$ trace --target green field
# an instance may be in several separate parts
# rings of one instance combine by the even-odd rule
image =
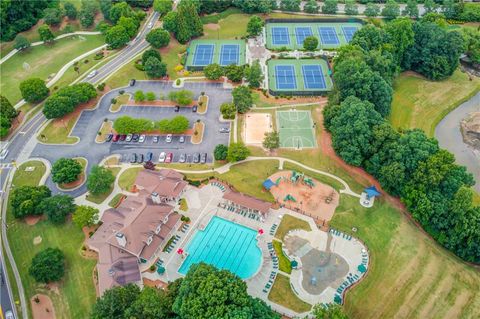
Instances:
[[[457,69],[452,76],[445,80],[441,81],[430,81],[417,74],[410,72],[403,73],[394,81],[394,92],[391,113],[389,119],[391,124],[396,128],[402,129],[415,128],[419,128],[425,131],[427,135],[433,136],[436,125],[440,122],[443,117],[460,104],[469,99],[474,94],[480,90],[480,78],[474,77],[470,82],[468,75]]]
[[[13,104],[17,103],[21,98],[19,87],[20,82],[32,77],[37,77],[46,80],[60,70],[65,64],[84,53],[101,46],[104,42],[104,37],[101,35],[89,35],[87,36],[81,36],[86,40],[82,40],[79,36],[68,37],[57,41],[50,45],[42,45],[30,48],[23,52],[19,52],[5,62],[1,64],[1,81],[0,88],[2,92],[10,101]]]
[[[64,225],[57,226],[45,221],[41,221],[32,226],[28,226],[25,222],[15,219],[9,209],[7,213],[8,235],[10,246],[19,271],[26,294],[28,305],[30,307],[29,299],[37,293],[47,294],[53,301],[57,318],[75,318],[82,319],[87,317],[95,298],[95,288],[93,282],[93,270],[96,262],[92,259],[86,259],[81,256],[81,249],[84,239],[84,233],[69,221]],[[58,284],[58,290],[49,290],[42,284],[37,284],[27,272],[34,254],[48,247],[59,247],[66,255],[66,273],[64,277]],[[20,166],[15,175],[13,181],[16,186],[27,185],[37,185],[45,169],[42,163],[33,160]],[[28,166],[36,166],[35,170],[31,173],[24,172],[24,168]],[[41,244],[33,245],[33,239],[38,236],[42,238]]]

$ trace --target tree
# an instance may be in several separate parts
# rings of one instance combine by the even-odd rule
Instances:
[[[82,165],[77,160],[70,158],[59,158],[54,164],[52,168],[52,179],[55,183],[59,183],[61,184],[66,183],[70,183],[76,181],[83,170]]]
[[[473,61],[477,63],[480,63],[480,34],[474,30],[470,28],[462,28],[461,30],[464,41],[466,45],[466,52],[465,52],[469,58]]]
[[[436,13],[437,9],[438,11],[438,6],[435,2],[434,0],[424,0],[424,6],[425,14],[432,13]]]
[[[402,13],[405,17],[406,16],[413,18],[418,18],[419,16],[419,11],[418,7],[417,2],[416,0],[408,0],[406,4],[406,6]]]
[[[97,299],[92,309],[91,318],[98,319],[118,319],[125,318],[125,313],[128,308],[130,308],[137,299],[140,294],[140,288],[134,284],[130,284],[123,286],[117,286],[107,290],[104,293],[101,297]]]
[[[338,9],[338,0],[325,0],[324,3],[324,4],[321,9],[323,14],[336,14]]]
[[[264,77],[262,71],[261,64],[260,66],[259,60],[255,60],[250,67],[245,70],[245,75],[247,82],[248,80],[249,87],[253,88],[257,88],[260,87],[262,81],[263,81]]]
[[[178,19],[178,12],[174,11],[169,11],[163,18],[163,28],[168,31],[174,33],[174,34],[178,32],[178,27],[177,23]]]
[[[179,42],[183,44],[190,40],[191,38],[199,36],[203,34],[203,24],[199,16],[195,6],[192,2],[186,0],[185,4],[178,6],[178,13],[176,22],[177,24],[175,36]]]
[[[100,0],[99,3],[100,9],[105,19],[110,21],[110,11],[113,5],[112,0]]]
[[[120,26],[117,25],[112,27],[108,29],[105,35],[105,40],[108,45],[113,49],[116,49],[125,46],[130,40],[130,38],[127,32],[124,27]]]
[[[111,7],[109,13],[109,17],[110,19],[113,23],[117,23],[121,17],[133,17],[136,15],[135,14],[131,7],[125,2],[118,2]]]
[[[222,144],[217,144],[214,150],[214,159],[217,161],[226,160],[228,152],[228,148],[226,145]]]
[[[94,195],[103,194],[109,192],[114,181],[115,181],[115,177],[112,172],[108,169],[97,165],[94,165],[91,170],[87,180],[87,188],[90,193]]]
[[[0,137],[3,137],[8,135],[10,127],[11,127],[13,119],[18,115],[18,113],[12,105],[7,98],[2,95],[0,95]]]
[[[218,80],[222,75],[223,77],[224,72],[223,68],[218,64],[217,63],[213,63],[204,67],[203,71],[206,78],[210,80]]]
[[[303,46],[306,51],[314,51],[317,49],[319,42],[317,37],[313,36],[309,36],[304,39]]]
[[[250,154],[250,150],[242,143],[231,143],[228,149],[227,158],[228,162],[235,162],[243,160],[247,158]]]
[[[148,101],[153,101],[157,98],[156,97],[155,93],[150,91],[151,92],[148,92],[145,94],[147,102]]]
[[[251,17],[247,25],[247,33],[249,37],[254,37],[260,35],[260,34],[264,25],[264,24],[263,20],[258,16],[255,15]]]
[[[37,282],[44,283],[48,283],[58,281],[64,276],[65,268],[65,257],[63,253],[60,249],[56,248],[46,248],[35,255],[32,260],[31,264],[29,268],[29,273]]]
[[[370,2],[368,3],[367,4],[364,13],[367,17],[375,17],[379,15],[380,11],[380,7],[374,3]]]
[[[318,4],[316,0],[308,0],[305,5],[304,7],[304,11],[307,13],[309,13],[314,14],[319,12],[319,8]]]
[[[286,11],[295,12],[299,12],[300,10],[300,5],[301,1],[299,0],[281,0],[280,3],[281,10]]]
[[[76,7],[70,2],[65,2],[64,5],[64,10],[67,17],[71,20],[75,20],[77,17],[78,12],[77,11]]]
[[[10,202],[12,209],[13,215],[17,218],[21,218],[25,217],[29,215],[38,215],[44,213],[37,209],[38,206],[42,200],[51,196],[51,192],[49,188],[43,185],[41,186],[21,186],[14,188],[10,197]]]
[[[233,82],[240,82],[243,78],[244,74],[244,70],[243,66],[239,66],[234,64],[227,65],[229,66],[224,67],[225,76],[230,80]]]
[[[171,11],[173,7],[173,3],[172,0],[154,0],[153,6],[154,10],[161,14],[159,15],[164,15]]]
[[[71,112],[80,104],[88,102],[91,99],[97,96],[97,92],[95,88],[92,84],[88,83],[80,83],[69,86],[62,88],[47,99],[44,106],[43,111],[44,114],[48,119],[61,117]]]
[[[356,0],[346,0],[345,3],[345,13],[348,15],[358,15],[358,6],[355,1]]]
[[[20,83],[19,87],[23,98],[26,102],[33,103],[40,102],[48,96],[49,90],[46,86],[45,82],[39,78],[30,78]]]
[[[181,90],[177,91],[171,91],[169,94],[169,99],[177,103],[181,106],[185,106],[191,104],[193,100],[193,92],[192,92],[188,90]]]
[[[189,120],[184,116],[176,116],[171,119],[172,120],[167,121],[159,122],[159,128],[162,132],[169,133],[177,134],[185,132],[189,127]]]
[[[242,114],[247,112],[251,107],[253,103],[253,99],[250,90],[247,86],[242,86],[237,87],[232,90],[233,102],[238,112]]]
[[[140,25],[138,20],[134,17],[125,17],[121,16],[116,25],[119,26],[123,27],[126,31],[129,38],[131,38],[135,36]]]
[[[398,3],[394,0],[387,0],[385,5],[382,11],[382,16],[386,17],[388,19],[394,19],[400,15],[400,8]]]
[[[337,304],[329,303],[331,304],[318,304],[313,307],[313,311],[312,312],[313,316],[317,319],[348,319],[348,316],[344,313],[342,308],[341,305]]]
[[[63,16],[61,10],[58,8],[48,8],[46,9],[45,9],[43,14],[43,18],[46,24],[50,25],[50,26],[54,25],[58,25],[61,21]]]
[[[169,43],[170,39],[170,35],[169,32],[161,29],[153,29],[147,34],[146,39],[154,48],[159,48],[166,47]]]
[[[134,98],[135,102],[143,102],[145,99],[145,95],[143,91],[141,90],[137,90],[134,94]]]
[[[17,35],[15,38],[15,41],[14,48],[18,50],[23,50],[29,48],[31,45],[30,41],[28,39],[21,35]]]
[[[271,12],[271,10],[276,8],[276,1],[270,0],[233,0],[233,4],[244,12],[249,14],[258,12],[260,13],[264,13],[266,14]]]
[[[161,57],[160,53],[157,50],[153,49],[147,49],[142,55],[142,65],[145,65],[148,59],[151,57],[158,59],[160,61],[162,60]]]
[[[38,210],[46,214],[48,218],[48,220],[55,224],[61,224],[65,222],[67,215],[74,212],[76,207],[72,197],[67,195],[53,195],[55,196],[48,197],[42,200],[38,206]]]
[[[220,111],[223,117],[223,119],[228,119],[232,120],[235,119],[236,113],[237,111],[235,105],[232,103],[222,103],[220,107]]]
[[[130,116],[124,116],[117,118],[114,122],[114,128],[117,133],[122,134],[131,134],[152,131],[154,128],[154,123],[152,120],[139,118],[139,119],[128,117]]]
[[[96,1],[82,0],[81,5],[80,14],[79,12],[80,21],[81,25],[86,28],[87,28],[93,25],[95,16],[98,10],[98,5]]]
[[[149,57],[144,66],[145,71],[148,76],[154,78],[162,77],[167,75],[167,67],[166,63],[162,62],[158,59],[154,57]]]
[[[178,294],[173,305],[173,311],[181,318],[248,318],[277,319],[280,317],[271,311],[268,306],[264,308],[264,303],[257,303],[259,299],[254,299],[248,295],[246,283],[237,276],[226,270],[218,270],[212,266],[204,263],[200,263],[191,266],[189,271],[182,281],[178,290]],[[260,316],[254,316],[254,311],[265,312]]]
[[[170,297],[170,286],[168,293],[162,290],[150,287],[144,287],[137,298],[125,312],[125,318],[140,318],[144,319],[171,318],[175,318],[175,315],[172,310],[172,306],[175,298]]]
[[[278,132],[274,131],[270,132],[266,132],[265,135],[264,139],[262,143],[263,147],[270,150],[270,151],[279,147],[280,145],[280,141]]]
[[[99,210],[93,207],[84,205],[79,205],[76,209],[72,216],[72,220],[75,225],[80,228],[86,227],[87,226],[91,226],[95,224],[98,218],[99,212]]]
[[[458,17],[459,13],[459,6],[457,6],[454,0],[444,0],[443,3],[442,11],[446,18],[449,19],[455,19]]]
[[[49,25],[41,25],[38,29],[38,33],[40,37],[40,40],[49,43],[47,42],[52,42],[55,38],[55,37],[52,32],[48,26]]]

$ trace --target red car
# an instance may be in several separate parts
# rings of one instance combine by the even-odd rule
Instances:
[[[113,137],[112,141],[115,142],[117,142],[119,140],[120,136],[119,134],[115,134]]]
[[[172,153],[168,153],[166,159],[165,158],[165,163],[171,163],[173,159],[173,155]]]

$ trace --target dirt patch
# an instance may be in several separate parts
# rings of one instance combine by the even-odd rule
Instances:
[[[245,125],[244,132],[245,136],[244,139],[246,144],[260,144],[262,143],[267,132],[271,132],[273,128],[272,123],[271,115],[268,113],[247,113],[245,119]]]
[[[31,298],[30,303],[31,301],[32,314],[34,319],[56,319],[55,310],[52,301],[49,296],[42,294],[37,294]]]
[[[160,288],[164,290],[168,288],[168,283],[166,283],[160,280],[152,280],[145,278],[143,278],[143,284],[146,286],[157,288]]]
[[[339,202],[339,194],[335,189],[314,179],[311,179],[314,185],[312,188],[307,183],[306,175],[302,180],[301,176],[295,183],[290,180],[293,172],[287,171],[280,171],[268,178],[279,185],[271,187],[270,191],[275,198],[277,202],[293,210],[301,212],[314,218],[318,222],[322,223],[330,221]],[[287,195],[291,196],[296,200],[287,200]]]
[[[40,236],[36,236],[33,240],[33,244],[35,245],[39,245],[42,241],[42,237]]]
[[[259,93],[260,101],[274,105],[295,104],[312,103],[319,104],[323,106],[327,104],[329,98],[325,97],[293,97],[289,99],[287,98],[282,98],[278,97],[276,98],[272,96],[267,93],[266,97],[261,90],[256,90],[256,92]]]
[[[25,217],[24,220],[25,221],[27,225],[32,226],[36,224],[41,220],[43,216],[41,215],[32,215]]]
[[[206,125],[202,122],[195,122],[193,129],[193,133],[191,139],[191,143],[194,144],[198,144],[202,143],[205,126]],[[194,133],[197,132],[197,134]]]
[[[77,180],[73,182],[70,183],[60,184],[60,188],[67,189],[71,189],[76,187],[80,185],[84,182],[85,178],[85,174],[83,173],[81,173],[81,174]]]
[[[203,26],[207,29],[212,30],[218,30],[222,27],[218,24],[210,23],[206,24]]]

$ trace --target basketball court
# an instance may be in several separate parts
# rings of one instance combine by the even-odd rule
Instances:
[[[314,124],[311,117],[310,111],[276,111],[277,127],[279,133],[280,143],[280,147],[287,148],[294,148],[298,149],[307,148],[313,148],[317,146],[316,144]]]
[[[262,144],[265,136],[265,133],[273,131],[271,115],[268,113],[247,113],[245,120],[244,135],[244,139],[246,144]]]

